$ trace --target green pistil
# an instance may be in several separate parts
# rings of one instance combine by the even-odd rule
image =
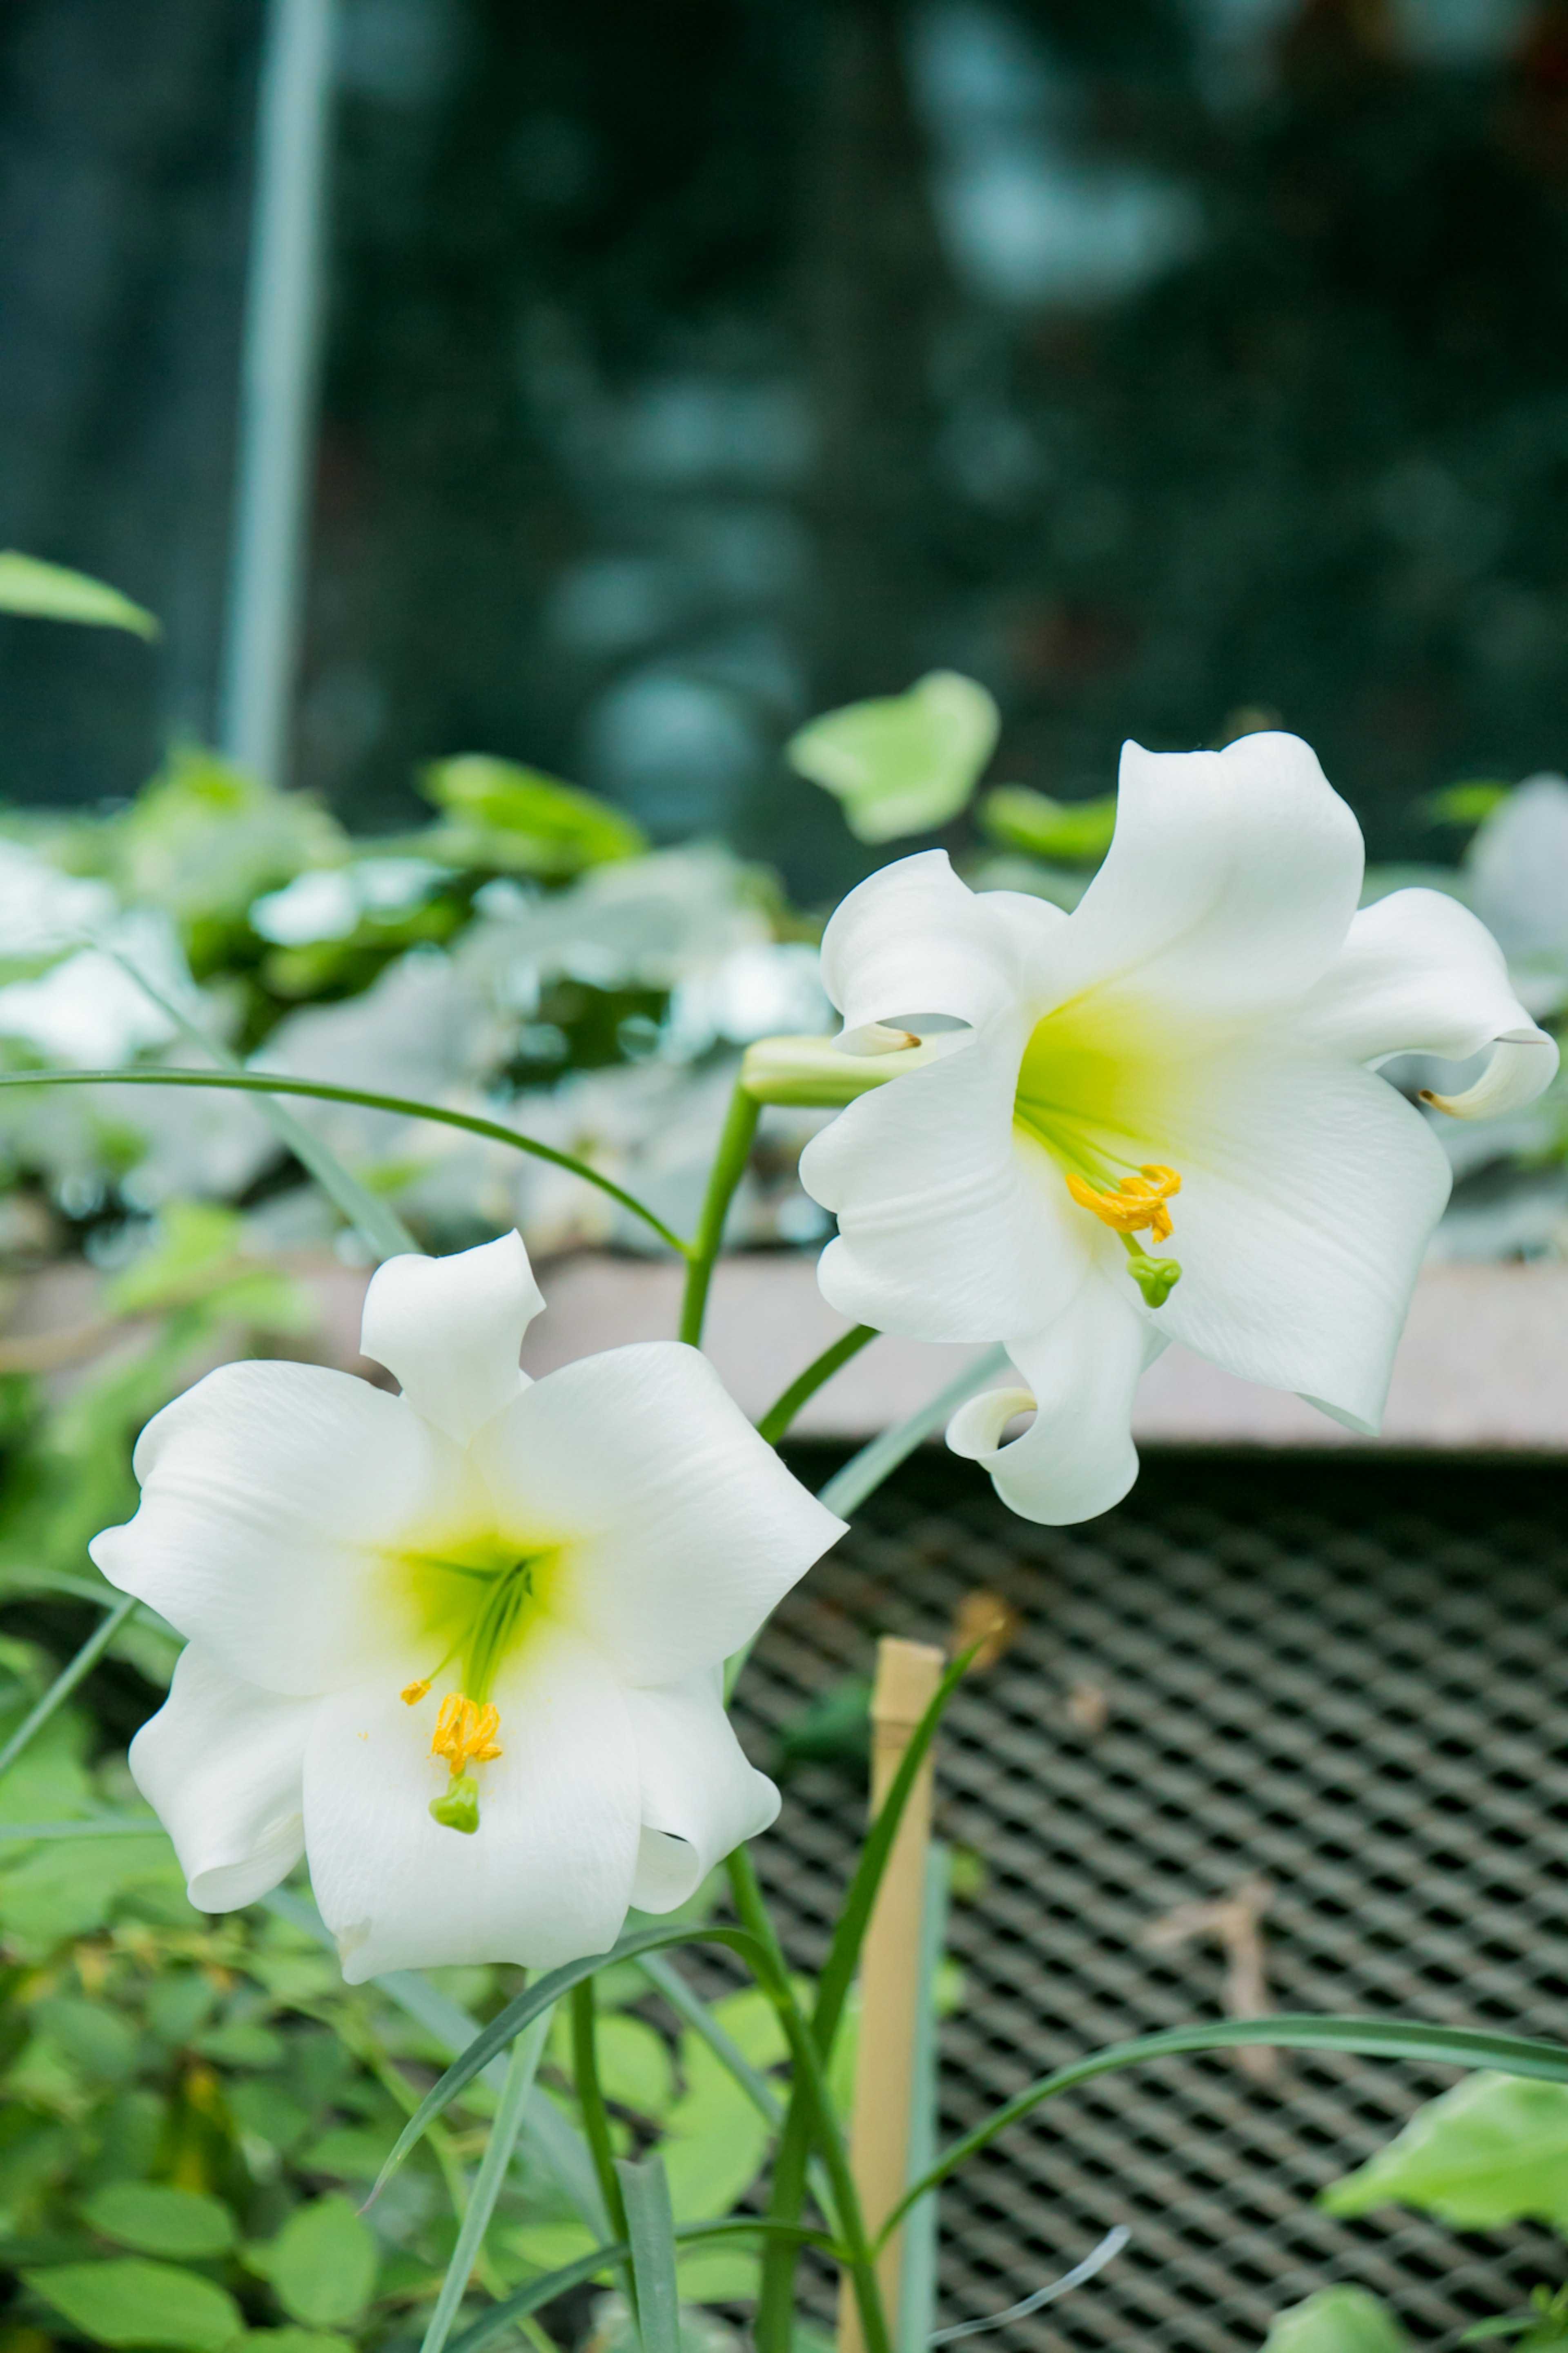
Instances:
[[[1163,1305],[1182,1275],[1181,1264],[1173,1259],[1153,1259],[1131,1234],[1121,1234],[1121,1239],[1130,1259],[1129,1271],[1142,1293],[1147,1306],[1152,1310]]]
[[[428,1811],[437,1823],[466,1834],[474,1834],[479,1825],[479,1795],[477,1784],[472,1776],[465,1773],[451,1779],[446,1791],[430,1802]]]

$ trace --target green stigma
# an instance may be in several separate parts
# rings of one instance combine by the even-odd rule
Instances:
[[[1182,1269],[1179,1261],[1170,1258],[1156,1259],[1147,1254],[1130,1234],[1121,1237],[1129,1256],[1129,1271],[1151,1311],[1163,1305],[1181,1277]]]
[[[479,1819],[478,1785],[471,1775],[462,1774],[452,1778],[446,1791],[429,1802],[429,1814],[438,1824],[467,1834],[477,1832]]]

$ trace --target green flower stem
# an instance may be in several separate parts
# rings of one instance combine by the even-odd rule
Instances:
[[[689,1262],[678,1338],[694,1346],[700,1346],[707,1302],[713,1269],[721,1250],[725,1223],[732,1198],[746,1166],[760,1114],[759,1103],[740,1084],[733,1091],[710,1172],[697,1233],[686,1252]]]
[[[783,1392],[757,1424],[759,1434],[776,1446],[810,1397],[879,1335],[877,1327],[858,1324],[825,1349]]]
[[[422,2343],[421,2353],[442,2353],[475,2265],[521,2127],[525,2108],[552,2015],[546,2011],[518,2038],[512,2051],[504,2088],[474,2187],[463,2212],[457,2243]]]
[[[236,1090],[266,1095],[283,1094],[352,1104],[443,1124],[503,1145],[566,1169],[607,1195],[653,1230],[673,1251],[687,1257],[688,1246],[651,1209],[588,1164],[493,1120],[410,1099],[328,1083],[248,1071],[194,1071],[141,1067],[122,1070],[26,1071],[0,1074],[0,1088],[22,1085],[123,1084],[179,1085]]]
[[[102,1656],[124,1624],[141,1605],[135,1595],[121,1595],[108,1610],[100,1623],[0,1749],[0,1776],[4,1775]]]
[[[583,2118],[583,2126],[612,2230],[617,2240],[629,2242],[630,2235],[621,2184],[616,2168],[608,2116],[597,2069],[595,2026],[596,2001],[592,1977],[584,1977],[570,1991],[574,2084]],[[635,2318],[637,2312],[637,2285],[629,2258],[622,2267],[626,2293]]]

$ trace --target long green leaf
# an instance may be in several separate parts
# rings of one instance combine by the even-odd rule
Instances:
[[[534,2280],[494,2306],[450,2343],[450,2353],[479,2353],[526,2318],[575,2286],[584,2284],[626,2262],[632,2252],[628,2242],[607,2242],[569,2263]],[[837,2259],[842,2252],[827,2233],[808,2226],[779,2226],[760,2216],[737,2216],[720,2221],[677,2226],[673,2236],[679,2246],[753,2236],[784,2235],[817,2247]]]
[[[1164,2057],[1246,2046],[1330,2051],[1468,2068],[1479,2068],[1568,2084],[1568,2047],[1542,2040],[1415,2022],[1283,2013],[1248,2020],[1229,2020],[1171,2030],[1100,2050],[1046,2076],[1014,2097],[976,2129],[945,2151],[899,2202],[878,2234],[882,2244],[914,2202],[1007,2128],[1046,2100],[1110,2072]]]
[[[836,1472],[818,1493],[820,1502],[842,1517],[848,1517],[924,1440],[940,1429],[962,1403],[1008,1368],[1007,1350],[1000,1345],[974,1361],[914,1413],[872,1440]]]
[[[462,2216],[458,2240],[423,2340],[419,2353],[442,2353],[467,2287],[521,2127],[524,2111],[550,2024],[549,2012],[537,2019],[514,2045],[501,2097],[473,2189]]]
[[[628,1192],[583,1161],[494,1121],[416,1100],[329,1083],[258,1072],[139,1067],[115,1070],[34,1071],[0,1074],[0,1087],[25,1085],[135,1084],[206,1087],[338,1102],[447,1125],[509,1146],[568,1170],[607,1195],[637,1218],[679,1255],[687,1255],[687,1246],[658,1216]]]
[[[122,628],[151,641],[161,636],[161,625],[154,616],[113,587],[91,576],[14,550],[0,551],[0,611],[79,624]]]
[[[100,1622],[0,1750],[0,1777],[8,1769],[104,1653],[119,1631],[140,1605],[139,1597],[128,1594],[119,1597]]]
[[[959,1654],[951,1663],[914,1731],[866,1840],[849,1884],[821,1975],[812,2021],[814,2036],[825,2057],[829,2053],[852,1982],[875,1901],[907,1806],[946,1708],[968,1670],[979,1645],[973,1644]]]
[[[524,2115],[524,2135],[587,2228],[601,2239],[609,2237],[609,2225],[585,2144],[547,2094],[535,2088],[529,2094]],[[480,2030],[478,2021],[463,2008],[416,1971],[388,1972],[374,1980],[376,1989],[392,2000],[454,2056],[465,2051]],[[264,1907],[307,1933],[336,1956],[336,1941],[310,1899],[281,1887],[261,1899]],[[505,2090],[507,2063],[497,2055],[482,2072],[498,2096]]]
[[[723,1945],[764,1974],[767,1957],[753,1937],[742,1929],[680,1925],[660,1929],[638,1931],[622,1939],[607,1953],[585,1957],[548,1973],[509,2004],[476,2035],[416,2109],[384,2165],[366,2203],[371,2203],[417,2142],[430,2122],[539,2014],[601,1969],[651,1950],[689,1942],[710,1942]]]
[[[641,2353],[679,2353],[679,2298],[673,2217],[668,2183],[662,2159],[656,2148],[639,2163],[619,2158],[615,2162],[626,2216]]]

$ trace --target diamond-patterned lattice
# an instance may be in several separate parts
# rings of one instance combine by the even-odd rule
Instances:
[[[951,1941],[966,1989],[942,2031],[944,2139],[1029,2080],[1089,2047],[1218,2012],[1225,1957],[1213,1943],[1156,1953],[1140,1940],[1160,1915],[1262,1873],[1276,1891],[1264,1923],[1269,1996],[1278,2009],[1391,2013],[1568,2036],[1568,1482],[1552,1469],[1207,1461],[1155,1463],[1121,1510],[1078,1530],[1045,1531],[1013,1518],[968,1469],[933,1456],[911,1464],[779,1613],[740,1687],[737,1720],[756,1760],[773,1762],[779,1729],[837,1677],[868,1669],[876,1632],[943,1640],[963,1595],[980,1587],[1004,1595],[1024,1621],[1017,1641],[954,1705],[940,1757],[939,1832],[984,1866],[980,1893],[954,1909]],[[1015,2345],[1186,2348],[1256,2348],[1275,2312],[1329,2282],[1357,2281],[1390,2298],[1415,2338],[1436,2344],[1568,2269],[1560,2242],[1534,2227],[1467,2237],[1403,2211],[1351,2225],[1314,2211],[1312,2193],[1386,2140],[1418,2103],[1455,2077],[1388,2063],[1280,2053],[1273,2084],[1254,2082],[1233,2056],[1181,2059],[1098,2081],[1016,2127],[943,2193],[942,2321],[990,2314],[1060,2273],[1119,2220],[1133,2226],[1133,2244],[1095,2284],[1007,2333]],[[864,1799],[851,1773],[814,1765],[791,1778],[780,1826],[755,1849],[794,1957],[816,1963],[859,1829]]]

